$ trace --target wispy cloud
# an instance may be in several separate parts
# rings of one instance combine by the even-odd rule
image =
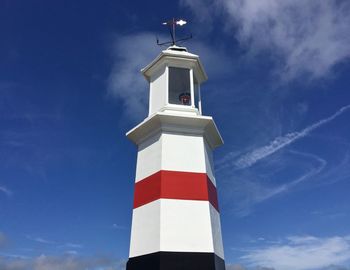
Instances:
[[[204,5],[202,0],[182,0],[181,3],[187,7],[191,8],[202,25],[204,21],[212,26],[214,21],[221,21],[224,25],[224,31],[234,39],[238,41],[242,47],[246,49],[250,55],[256,55],[262,52],[267,52],[275,59],[276,66],[275,71],[285,80],[295,79],[300,76],[306,75],[312,78],[319,78],[325,76],[337,64],[349,58],[350,54],[350,49],[348,45],[350,41],[350,5],[349,1],[326,0],[322,1],[314,0],[309,1],[299,0],[206,0]]]
[[[222,170],[220,173],[222,178],[227,179],[221,184],[224,186],[222,196],[227,208],[236,216],[240,218],[250,215],[253,211],[255,206],[266,201],[290,192],[334,184],[350,177],[350,155],[346,152],[343,156],[336,160],[333,159],[329,160],[314,154],[292,150],[287,150],[283,154],[270,159],[261,166],[255,167],[248,170]],[[349,150],[347,149],[341,149],[341,153]]]
[[[243,265],[235,264],[227,264],[226,266],[226,270],[244,270],[247,269],[242,266]]]
[[[350,156],[349,149],[344,149],[347,151],[344,156],[342,160],[338,161],[334,166],[325,171],[320,176],[318,183],[320,185],[327,185],[335,183],[340,181],[345,180],[350,178]]]
[[[82,244],[70,243],[66,243],[62,246],[69,248],[79,249],[83,248],[83,245]]]
[[[14,257],[4,256],[0,256],[0,269],[3,270],[69,270],[95,269],[102,270],[121,270],[125,269],[125,261],[119,260],[109,257],[105,257],[101,256],[97,257],[83,257],[73,254],[67,254],[60,256],[50,256],[42,255],[34,258]]]
[[[45,244],[56,244],[56,242],[49,240],[39,237],[34,237],[30,235],[26,235],[26,238],[30,240],[34,241],[38,243]]]
[[[64,252],[66,253],[64,254],[69,255],[78,255],[78,251],[74,250],[68,250]]]
[[[233,160],[229,157],[234,157],[230,152],[219,164],[220,168],[225,167],[232,166],[237,169],[242,169],[247,168],[252,166],[259,161],[273,154],[283,148],[304,137],[308,135],[313,131],[318,128],[332,121],[345,112],[350,109],[350,104],[341,108],[335,113],[329,117],[321,120],[311,125],[300,131],[289,133],[283,136],[278,137],[273,140],[267,145],[258,148],[241,156],[237,159]]]
[[[9,253],[0,252],[0,263],[1,261],[1,256],[6,258],[15,259],[25,260],[30,259],[30,257],[19,254]],[[1,269],[3,268],[0,268],[0,270]],[[1,266],[1,263],[0,265]]]
[[[13,192],[9,189],[3,186],[0,186],[0,192],[1,192],[8,196],[9,197],[11,197],[13,194]]]
[[[115,230],[125,230],[128,228],[126,226],[122,225],[121,225],[114,223],[113,225],[112,223],[112,228]]]
[[[315,155],[308,153],[299,152],[295,151],[291,151],[292,153],[300,155],[310,159],[314,161],[316,164],[311,166],[305,173],[295,179],[292,180],[284,184],[279,185],[272,188],[266,189],[257,196],[255,198],[252,202],[255,203],[259,203],[271,198],[281,193],[289,191],[290,189],[304,181],[305,181],[316,175],[317,175],[324,169],[327,164],[327,162],[323,159]]]
[[[65,254],[76,255],[80,254],[79,253],[78,250],[81,250],[85,247],[81,244],[73,243],[67,243],[63,244],[57,244],[57,249],[59,250],[63,250]]]
[[[146,65],[159,53],[159,49],[155,43],[155,34],[145,32],[139,34],[124,36],[116,36],[113,47],[113,51],[114,65],[108,79],[108,91],[109,95],[121,100],[124,106],[126,116],[134,120],[138,119],[145,114],[148,102],[147,97],[147,85],[146,81],[140,73],[141,68]]]
[[[290,236],[292,237],[287,237],[283,243],[270,245],[264,247],[256,248],[247,251],[245,255],[240,258],[250,266],[255,266],[272,267],[279,270],[298,270],[321,269],[326,268],[332,265],[341,265],[350,261],[350,240],[348,236],[341,237],[337,236],[325,238],[321,238],[312,236]]]
[[[238,217],[244,217],[250,215],[254,209],[254,206],[281,195],[294,191],[298,188],[305,188],[312,186],[329,183],[329,180],[325,179],[326,174],[332,181],[336,175],[328,173],[334,170],[332,165],[318,155],[293,150],[289,150],[282,156],[271,159],[261,168],[253,168],[249,170],[237,170],[239,171],[224,170],[220,172],[222,177],[227,180],[222,183],[224,186],[223,198],[226,204],[233,205],[229,209]],[[346,155],[341,162],[341,168],[346,167]],[[283,173],[288,172],[292,167],[293,175]],[[342,169],[338,171],[342,176],[344,172]],[[337,179],[341,181],[340,175]]]
[[[286,184],[282,185],[282,190],[285,191],[289,190],[289,189],[298,184],[308,179],[309,179],[313,176],[320,174],[326,166],[327,165],[327,161],[319,157],[319,156],[308,153],[301,152],[297,151],[289,151],[292,153],[296,154],[300,156],[305,156],[303,157],[314,159],[317,165],[316,165],[307,171],[306,173],[292,181]]]
[[[113,51],[114,65],[109,76],[107,88],[109,95],[116,98],[121,101],[124,107],[125,116],[132,120],[140,120],[140,118],[146,116],[148,101],[148,83],[139,71],[147,65],[164,49],[156,45],[155,40],[155,33],[141,32],[136,34],[124,36],[116,36],[113,47]],[[210,75],[217,76],[228,71],[231,63],[224,54],[218,48],[212,49],[204,44],[197,41],[190,43],[188,49],[193,53],[199,53],[204,63],[208,63],[208,72]]]

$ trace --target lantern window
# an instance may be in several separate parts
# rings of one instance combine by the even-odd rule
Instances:
[[[190,106],[191,104],[191,99],[190,70],[188,69],[183,68],[169,67],[169,103],[172,104],[182,105],[186,105]]]

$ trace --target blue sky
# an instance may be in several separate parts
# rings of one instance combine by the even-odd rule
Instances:
[[[215,160],[227,270],[257,269],[296,270],[329,269],[350,269],[350,124],[350,76],[350,6],[348,1],[334,0],[258,0],[229,0],[137,1],[17,1],[3,0],[0,7],[0,270],[59,270],[121,270],[128,256],[136,150],[124,134],[146,116],[148,85],[138,70],[150,62],[162,49],[155,45],[155,35],[165,40],[168,34],[160,23],[174,16],[187,19],[189,23],[179,34],[193,33],[195,38],[185,44],[189,51],[200,55],[209,76],[208,82],[202,86],[203,111],[214,117],[226,144],[215,152]]]

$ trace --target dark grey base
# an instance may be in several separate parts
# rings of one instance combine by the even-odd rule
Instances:
[[[225,270],[225,261],[213,253],[205,253],[183,252],[158,252],[154,253],[145,255],[131,258],[128,260],[126,269],[129,270]]]

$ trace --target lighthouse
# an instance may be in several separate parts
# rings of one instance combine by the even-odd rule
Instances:
[[[198,55],[188,52],[186,48],[173,45],[164,50],[148,65],[141,70],[149,85],[149,110],[148,117],[126,134],[128,139],[135,143],[138,148],[129,258],[126,270],[221,270],[225,268],[219,209],[213,160],[213,150],[224,143],[212,117],[202,115],[201,92],[200,85],[208,79],[206,73]]]

